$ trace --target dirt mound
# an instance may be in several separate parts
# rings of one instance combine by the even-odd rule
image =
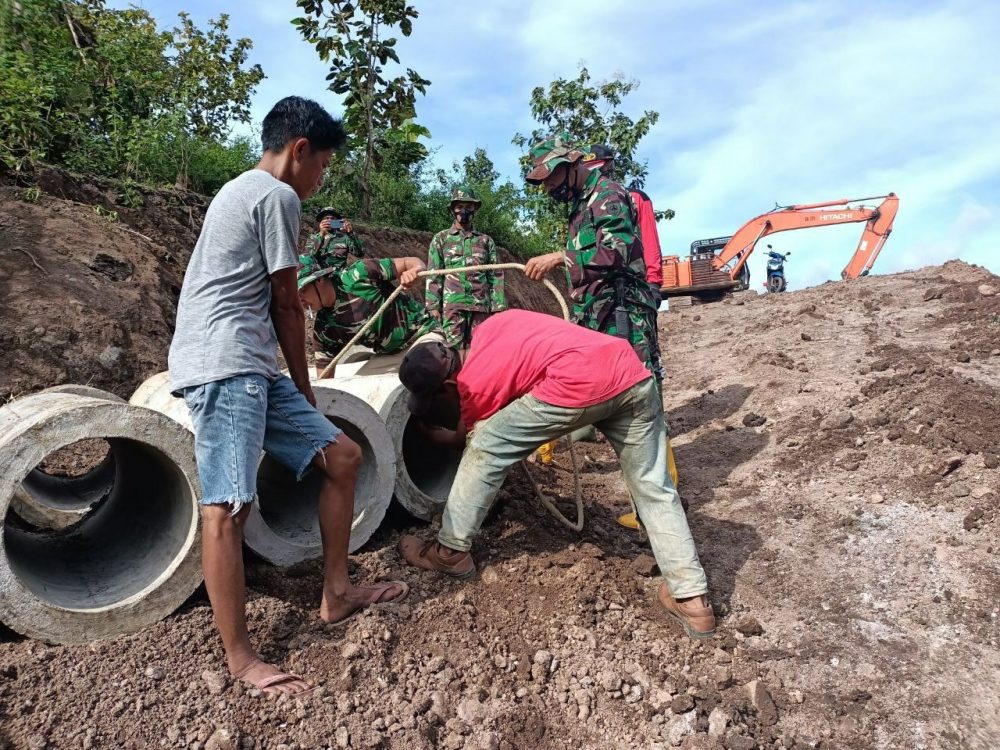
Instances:
[[[0,311],[0,398],[25,394],[44,386],[70,382],[90,384],[128,397],[140,381],[164,369],[184,270],[198,236],[208,200],[198,194],[121,187],[112,182],[80,178],[57,169],[42,168],[31,185],[0,184],[0,294],[5,303]],[[358,231],[370,253],[378,258],[414,255],[426,260],[430,233],[359,226]],[[513,306],[559,313],[550,292],[516,272],[509,273],[508,297]],[[515,260],[506,250],[500,250],[504,261]]]
[[[472,582],[444,581],[405,567],[394,548],[402,532],[433,532],[398,513],[352,560],[356,579],[406,579],[412,592],[404,603],[380,607],[338,630],[317,620],[321,570],[316,563],[281,571],[252,561],[248,566],[250,633],[265,655],[321,686],[306,700],[268,699],[227,678],[208,603],[202,594],[149,631],[83,647],[49,647],[9,635],[0,640],[0,747],[37,748],[412,748],[728,750],[912,748],[992,750],[1000,745],[1000,609],[1000,421],[1000,280],[979,268],[957,263],[772,296],[748,295],[659,317],[669,376],[665,396],[689,519],[710,581],[720,632],[712,641],[693,642],[661,616],[642,539],[614,523],[628,497],[614,455],[605,443],[580,445],[588,520],[583,534],[568,532],[540,509],[519,469],[512,472],[474,550],[481,575]],[[93,352],[106,324],[143,306],[143,296],[117,295],[133,307],[98,307],[96,291],[177,282],[169,261],[146,266],[130,253],[156,249],[111,226],[92,236],[106,243],[86,253],[69,241],[29,244],[32,217],[70,227],[92,209],[41,198],[38,207],[7,198],[20,240],[65,288],[85,285],[96,300],[66,324],[79,338],[64,350]],[[558,451],[554,468],[532,467],[543,486],[569,504],[573,492],[568,457]],[[374,247],[419,249],[427,237],[407,233],[365,234]],[[24,253],[15,253],[19,295],[17,305],[28,304]],[[42,326],[22,306],[3,320],[24,327]],[[21,364],[16,372],[29,389],[51,384]],[[186,208],[163,212],[182,225]]]

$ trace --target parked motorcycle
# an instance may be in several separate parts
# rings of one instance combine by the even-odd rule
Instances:
[[[785,291],[787,286],[784,268],[784,263],[790,252],[783,254],[774,251],[771,245],[767,245],[768,251],[766,288],[769,293],[776,293]]]

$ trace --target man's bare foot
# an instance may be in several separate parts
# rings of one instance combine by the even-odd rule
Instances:
[[[306,694],[314,689],[308,682],[293,674],[283,672],[276,667],[263,661],[255,656],[241,668],[230,670],[234,677],[243,681],[267,693],[276,694],[282,693],[294,696]]]
[[[400,581],[391,581],[365,586],[350,586],[344,594],[338,596],[331,591],[324,590],[319,614],[325,623],[340,624],[348,621],[371,605],[401,601],[409,591],[408,585]]]

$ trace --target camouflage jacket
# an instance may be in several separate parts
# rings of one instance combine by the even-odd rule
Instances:
[[[604,330],[617,303],[617,285],[621,285],[626,308],[655,311],[656,305],[646,280],[646,268],[638,226],[629,194],[621,185],[603,176],[596,169],[591,171],[581,193],[574,202],[571,210],[566,253],[566,270],[575,319],[579,323],[595,330]]]
[[[318,232],[309,236],[306,243],[305,253],[316,258],[320,267],[325,268],[334,267],[341,271],[349,264],[363,257],[364,253],[363,243],[354,232],[349,233],[330,231],[325,238]]]
[[[426,304],[429,311],[440,319],[446,307],[456,310],[493,313],[507,309],[504,285],[504,276],[502,271],[428,277],[426,285]],[[474,231],[466,232],[452,227],[436,234],[429,245],[427,270],[452,268],[499,263],[495,242],[488,235]]]
[[[315,336],[327,353],[335,354],[349,341],[395,289],[396,272],[392,259],[365,259],[353,263],[329,277],[336,292],[336,301],[333,307],[321,309],[316,315],[314,326]],[[404,292],[397,296],[392,305],[368,331],[359,343],[372,348],[378,353],[392,353],[400,350],[416,336],[438,329],[438,324],[417,300]]]

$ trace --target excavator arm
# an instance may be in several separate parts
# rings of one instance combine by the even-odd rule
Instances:
[[[732,263],[728,271],[734,281],[760,239],[774,233],[827,225],[867,222],[856,251],[841,274],[843,279],[854,279],[869,272],[890,233],[898,208],[899,199],[893,192],[885,196],[784,207],[756,217],[741,227],[712,261],[713,268],[720,269]],[[852,207],[852,204],[884,198],[876,208]]]

